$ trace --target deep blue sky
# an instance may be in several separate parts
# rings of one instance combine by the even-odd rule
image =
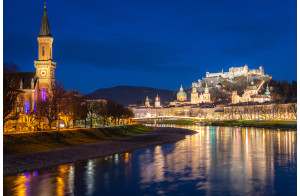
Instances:
[[[186,87],[199,78],[205,77],[205,70],[210,72],[228,71],[229,67],[248,64],[250,68],[257,68],[262,64],[265,68],[265,73],[271,75],[274,79],[291,81],[297,79],[297,47],[296,43],[297,35],[297,11],[296,0],[258,0],[240,0],[232,1],[228,0],[166,1],[95,1],[89,0],[55,1],[47,1],[47,10],[51,33],[54,38],[53,49],[53,60],[57,63],[56,78],[62,81],[66,89],[78,89],[84,93],[101,88],[123,85],[145,86],[173,90],[178,90],[181,83]],[[43,12],[43,1],[31,0],[22,1],[16,0],[4,0],[4,61],[14,62],[24,71],[35,71],[33,60],[37,60],[37,37],[39,33]]]

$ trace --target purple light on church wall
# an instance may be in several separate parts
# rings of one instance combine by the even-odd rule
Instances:
[[[29,109],[30,111],[29,104],[29,100],[25,100],[25,114],[29,114]]]
[[[36,108],[36,100],[34,103],[34,112],[35,114],[37,109]]]
[[[46,90],[47,89],[43,88],[42,87],[41,96],[42,101],[46,101]]]

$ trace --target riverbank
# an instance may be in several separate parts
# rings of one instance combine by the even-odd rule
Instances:
[[[296,130],[297,128],[297,121],[293,121],[275,120],[227,120],[223,121],[214,121],[210,123],[213,126],[231,126],[250,127],[263,128],[278,129],[276,128],[285,129],[292,129]]]
[[[102,142],[71,146],[49,150],[23,153],[19,154],[5,155],[3,159],[4,166],[3,167],[3,172],[4,176],[11,175],[22,172],[44,168],[90,159],[106,156],[119,153],[123,153],[132,151],[136,149],[175,142],[184,139],[186,135],[190,135],[196,133],[195,131],[177,128],[167,128],[155,128],[151,131],[147,130],[140,134],[122,138],[112,141],[102,141]],[[39,146],[50,145],[48,140],[40,141],[44,145],[38,144]],[[65,143],[62,139],[59,143]],[[22,146],[20,141],[16,142]],[[145,127],[146,129],[150,129],[149,127]],[[106,134],[110,135],[109,131]],[[89,138],[95,137],[93,135]],[[65,134],[71,134],[70,132]],[[57,139],[53,140],[57,142]],[[65,145],[69,145],[67,142]],[[83,130],[79,132],[86,131]],[[5,137],[4,142],[5,144]]]
[[[33,152],[47,150],[51,150],[65,147],[98,142],[109,141],[120,139],[120,138],[143,133],[153,129],[140,124],[135,124],[133,125],[126,125],[109,127],[97,128],[92,128],[84,129],[80,128],[76,129],[65,129],[58,131],[53,130],[49,131],[37,132],[24,133],[12,134],[3,134],[3,147],[4,155],[9,155],[21,153]]]

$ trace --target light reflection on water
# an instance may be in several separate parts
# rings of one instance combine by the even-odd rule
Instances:
[[[296,164],[296,153],[297,133],[293,131],[282,131],[253,128],[241,128],[202,126],[189,125],[176,127],[188,128],[199,132],[176,143],[142,149],[129,153],[112,155],[107,157],[54,167],[50,169],[30,172],[4,178],[4,195],[118,195],[122,194],[129,195],[159,195],[174,194],[191,195],[195,194],[216,195],[243,195],[247,194],[254,195],[283,195],[296,194],[296,175],[297,171]]]

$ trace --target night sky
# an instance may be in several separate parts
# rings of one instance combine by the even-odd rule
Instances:
[[[231,67],[248,65],[250,69],[257,68],[262,64],[265,68],[265,73],[270,75],[277,80],[286,79],[290,82],[297,79],[297,42],[297,11],[296,0],[281,1],[275,0],[246,0],[227,1],[221,0],[174,1],[95,1],[89,0],[55,1],[47,1],[47,11],[51,32],[54,39],[53,46],[53,61],[57,62],[56,79],[61,80],[66,89],[77,89],[85,93],[99,89],[121,85],[142,86],[173,90],[178,90],[182,83],[185,89],[194,81],[205,76],[206,70],[210,72],[227,71]],[[34,62],[38,57],[37,37],[40,29],[43,13],[44,1],[30,0],[23,1],[15,0],[4,0],[4,14],[3,18],[4,26],[4,62],[13,62],[19,66],[22,71],[35,71]]]

